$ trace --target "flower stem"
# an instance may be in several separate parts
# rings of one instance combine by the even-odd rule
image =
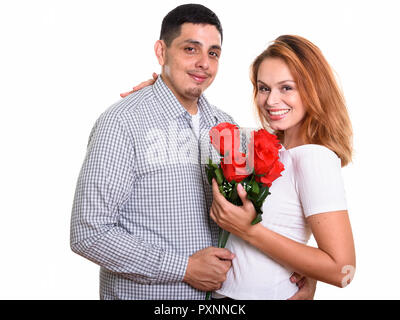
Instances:
[[[226,244],[230,234],[228,231],[221,229],[221,230],[218,241],[218,248],[225,248]],[[205,300],[211,300],[211,292],[207,292]]]
[[[218,248],[225,248],[226,244],[230,234],[228,231],[222,229],[220,234],[218,244]]]

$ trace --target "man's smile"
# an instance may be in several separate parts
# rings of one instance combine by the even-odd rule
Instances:
[[[201,84],[202,83],[206,81],[209,77],[210,76],[204,73],[190,72],[188,72],[188,75],[196,82]]]

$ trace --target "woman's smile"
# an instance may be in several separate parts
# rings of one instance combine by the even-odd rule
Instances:
[[[291,110],[290,108],[269,108],[268,110],[267,108],[268,117],[269,117],[271,121],[276,121],[284,119],[288,114]]]

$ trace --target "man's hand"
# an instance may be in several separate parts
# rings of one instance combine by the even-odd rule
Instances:
[[[189,260],[185,276],[183,281],[195,288],[202,291],[213,291],[221,288],[222,284],[226,280],[226,275],[232,264],[232,260],[235,255],[228,250],[222,248],[208,247],[195,253],[189,257]]]
[[[313,279],[302,276],[296,273],[295,273],[291,276],[290,280],[292,283],[296,283],[299,288],[299,290],[291,297],[287,300],[313,300],[315,294],[317,281]]]

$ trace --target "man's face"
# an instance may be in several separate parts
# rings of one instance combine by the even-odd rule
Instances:
[[[181,103],[190,103],[197,100],[213,81],[217,73],[219,58],[221,54],[221,37],[219,32],[215,26],[207,24],[200,24],[184,23],[181,27],[181,34],[173,40],[169,47],[164,46],[165,52],[163,62],[163,71],[162,73],[163,79],[176,96]]]

